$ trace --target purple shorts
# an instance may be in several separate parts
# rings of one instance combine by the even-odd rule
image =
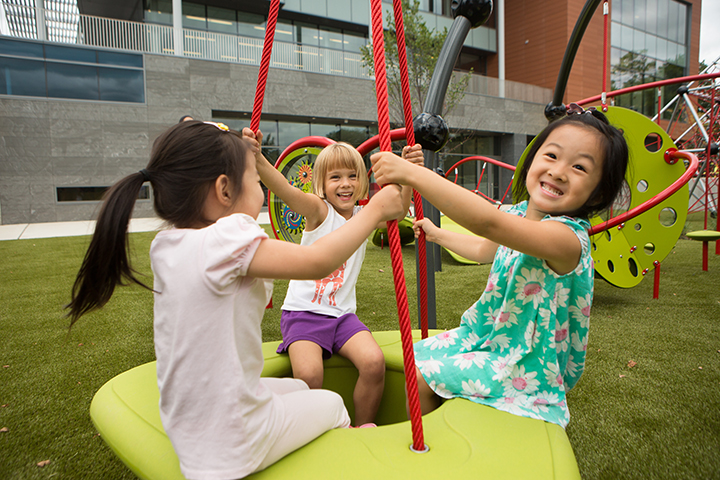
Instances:
[[[281,314],[281,332],[284,340],[277,349],[277,353],[284,353],[293,342],[301,340],[310,341],[320,346],[323,350],[323,358],[327,359],[339,351],[350,338],[360,331],[370,331],[358,318],[355,313],[350,313],[337,317],[329,316],[306,311],[287,311],[283,310]]]

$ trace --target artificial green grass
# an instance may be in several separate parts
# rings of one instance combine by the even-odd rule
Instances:
[[[652,300],[652,277],[629,290],[618,289],[600,280],[596,281],[586,369],[577,387],[568,394],[572,419],[567,430],[584,479],[649,478],[720,478],[720,257],[711,253],[708,273],[701,270],[701,243],[681,239],[661,267],[660,299]],[[152,294],[137,286],[121,287],[105,308],[82,319],[69,333],[62,309],[90,237],[0,241],[0,333],[0,430],[0,471],[1,479],[127,479],[134,478],[97,435],[87,412],[93,395],[104,382],[129,368],[153,360],[152,329]],[[397,330],[397,315],[389,250],[369,245],[357,289],[359,317],[373,330]],[[443,253],[443,271],[436,273],[438,328],[457,327],[461,313],[477,299],[485,284],[489,267],[460,265]],[[280,339],[279,314],[288,282],[275,281],[274,308],[267,311],[263,323],[264,341]],[[134,266],[151,280],[148,252],[153,233],[131,234],[135,255]],[[415,255],[413,247],[404,247],[409,308],[416,323]],[[691,229],[702,229],[695,215]],[[51,462],[41,468],[37,464],[47,460]]]

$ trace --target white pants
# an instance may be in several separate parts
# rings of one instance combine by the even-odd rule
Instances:
[[[259,379],[267,387],[281,398],[285,407],[285,418],[276,442],[271,448],[266,457],[255,471],[263,470],[288,454],[313,440],[325,432],[331,429],[350,426],[351,420],[340,395],[329,390],[315,389],[311,390],[303,380],[289,378],[268,378]]]

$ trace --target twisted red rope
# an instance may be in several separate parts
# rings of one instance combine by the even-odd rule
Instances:
[[[397,221],[388,221],[388,233],[394,280],[403,352],[405,374],[413,441],[412,448],[416,451],[424,451],[425,446],[424,442],[415,368],[411,326],[410,322],[399,233]],[[381,151],[391,151],[388,93],[387,88],[381,0],[371,0],[371,10],[373,45],[374,61],[378,110],[378,126]]]
[[[402,8],[402,0],[394,0],[393,5],[395,18],[396,34],[403,105],[407,145],[415,145],[411,97],[410,92],[408,67]],[[425,232],[420,228],[420,234],[417,240],[419,261],[418,268],[420,287],[420,305],[418,306],[420,315],[421,337],[424,339],[428,337],[427,278],[426,245]],[[413,190],[413,194],[415,209],[415,218],[419,220],[424,218],[422,198],[418,191]]]
[[[271,0],[267,23],[266,27],[264,43],[261,60],[251,119],[250,129],[254,132],[258,131],[262,108],[272,49],[276,24],[279,10],[280,0]]]

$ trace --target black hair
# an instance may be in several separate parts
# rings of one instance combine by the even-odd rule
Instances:
[[[516,201],[525,200],[529,198],[526,184],[527,174],[535,156],[540,148],[554,130],[565,125],[573,125],[593,130],[599,133],[602,139],[603,158],[601,178],[598,184],[583,206],[575,212],[567,212],[568,215],[587,219],[611,207],[623,187],[629,159],[628,147],[621,131],[610,124],[603,113],[593,108],[582,113],[569,115],[551,123],[535,138],[525,158],[523,165],[513,181],[513,196]]]
[[[204,217],[204,206],[208,193],[219,176],[224,174],[229,177],[235,199],[242,194],[242,180],[246,167],[246,157],[249,147],[238,132],[227,129],[224,125],[192,120],[176,124],[160,135],[153,144],[150,161],[145,169],[127,176],[112,186],[105,195],[93,236],[73,286],[71,302],[66,306],[72,325],[84,314],[102,307],[109,301],[116,286],[134,283],[153,290],[137,278],[137,273],[130,264],[127,233],[129,221],[139,191],[148,177],[153,188],[154,208],[157,215],[169,224],[179,228],[189,228],[199,225],[210,225],[213,221]]]

